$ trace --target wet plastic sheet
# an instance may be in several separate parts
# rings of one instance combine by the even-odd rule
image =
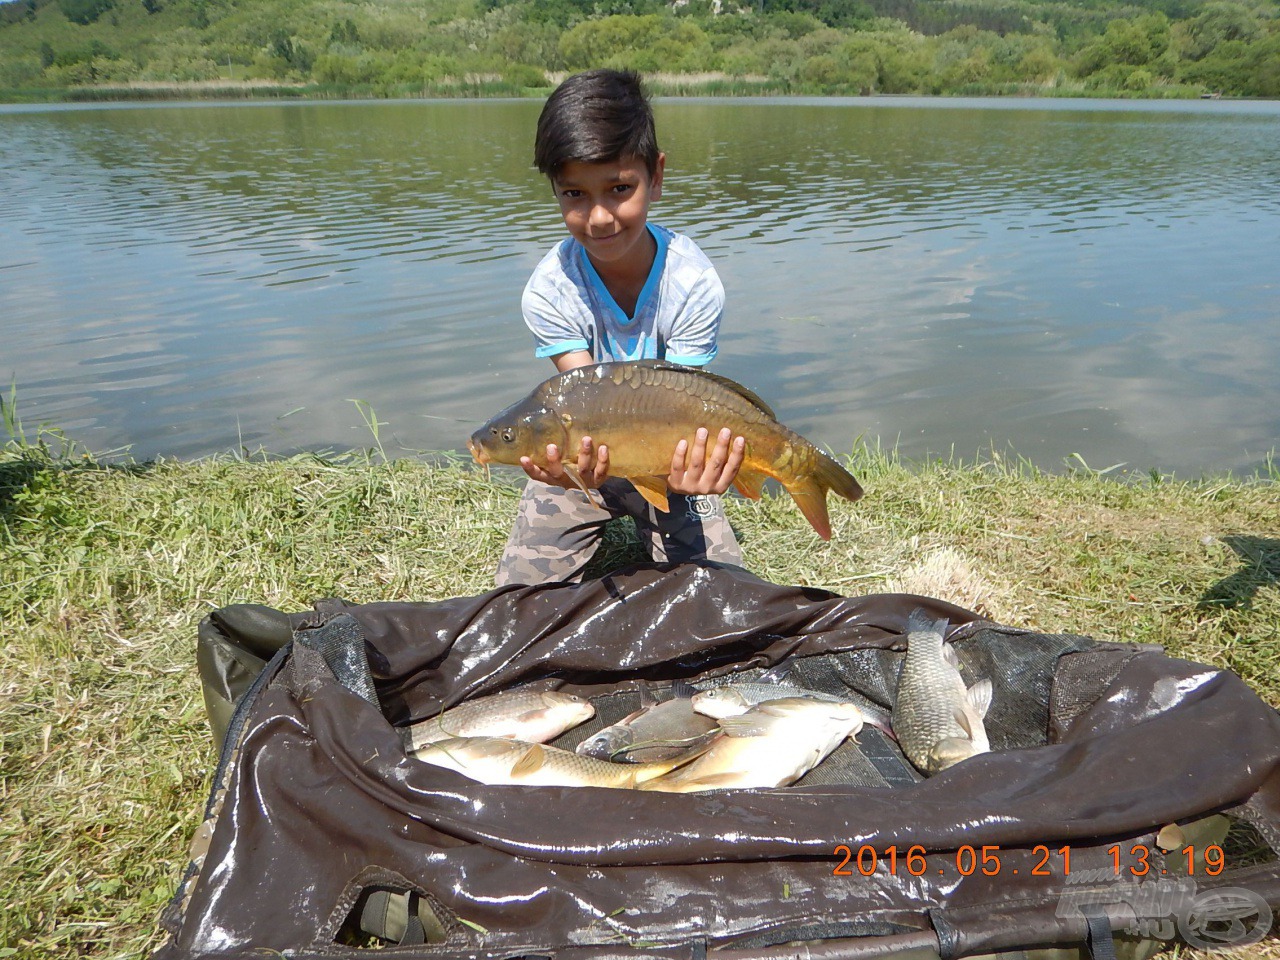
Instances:
[[[436,603],[318,604],[316,611],[245,626],[242,611],[222,610],[201,625],[202,664],[237,661],[208,651],[264,643],[235,633],[293,636],[250,686],[244,669],[218,695],[239,700],[191,867],[165,921],[173,937],[156,959],[247,956],[264,948],[306,957],[362,953],[334,942],[371,890],[412,892],[438,922],[434,943],[396,948],[404,955],[431,957],[764,957],[790,955],[785,944],[805,940],[810,955],[852,958],[921,949],[944,957],[1088,940],[1084,892],[1099,888],[1104,930],[1149,932],[1132,887],[1142,861],[1171,877],[1186,869],[1179,849],[1163,855],[1154,839],[1166,823],[1202,824],[1218,810],[1251,827],[1271,850],[1260,862],[1186,879],[1189,890],[1244,889],[1259,903],[1280,906],[1280,716],[1231,673],[1166,657],[1154,648],[1003,628],[942,601],[899,594],[852,598],[763,582],[742,571],[696,565],[646,566],[580,585],[517,587]],[[842,773],[808,777],[792,788],[683,795],[584,788],[489,786],[407,757],[397,729],[475,695],[529,682],[590,696],[600,709],[594,730],[626,708],[640,683],[659,690],[677,678],[697,683],[787,662],[805,683],[889,707],[908,615],[918,606],[949,621],[967,681],[990,675],[996,690],[989,728],[994,751],[923,780],[872,730]]]

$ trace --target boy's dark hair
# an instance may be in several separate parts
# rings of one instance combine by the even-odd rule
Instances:
[[[559,85],[544,105],[537,126],[534,161],[539,171],[554,180],[564,165],[571,162],[598,163],[633,157],[643,160],[651,176],[655,173],[659,154],[652,111],[637,74],[630,71],[599,69],[570,76]]]

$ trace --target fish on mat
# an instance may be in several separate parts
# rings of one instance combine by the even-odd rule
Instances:
[[[854,704],[833,703],[806,698],[786,698],[757,704],[741,715],[719,720],[725,735],[713,742],[701,756],[673,772],[639,785],[640,790],[686,793],[729,788],[770,788],[790,785],[819,763],[846,738],[856,736],[863,724],[861,712]]]
[[[662,361],[643,360],[589,365],[564,372],[543,382],[523,399],[495,416],[470,437],[467,447],[478,462],[518,465],[524,455],[545,469],[547,444],[555,443],[561,451],[578,451],[583,436],[591,436],[596,446],[608,445],[610,475],[630,480],[647,500],[662,512],[668,511],[666,478],[670,471],[672,453],[680,439],[692,440],[698,427],[728,428],[746,440],[745,457],[733,484],[744,497],[759,499],[766,478],[779,480],[823,540],[831,537],[826,495],[829,490],[853,502],[864,494],[858,482],[843,466],[798,434],[779,423],[770,407],[750,390],[727,378]]]
[[[413,753],[421,761],[453,770],[479,782],[494,785],[517,785],[631,788],[666,773],[696,756],[698,751],[687,751],[684,755],[664,761],[649,763],[616,763],[541,744],[491,737],[459,737],[424,744]]]
[[[757,704],[780,699],[805,698],[831,703],[844,702],[840,697],[789,684],[777,683],[748,682],[736,683],[731,681],[723,685],[702,690],[692,695],[692,705],[697,712],[716,719],[739,715]]]
[[[807,698],[829,703],[850,702],[845,698],[781,682],[777,683],[744,682],[715,687],[700,691],[692,696],[692,705],[694,710],[709,717],[718,719],[740,715],[757,704],[787,698]],[[857,703],[864,722],[876,727],[890,737],[894,737],[890,712],[870,704]]]
[[[944,642],[946,620],[930,620],[918,607],[909,616],[906,654],[899,677],[892,723],[901,748],[913,765],[927,775],[933,775],[967,758],[991,750],[983,721],[991,705],[992,687],[990,679],[983,679],[966,689],[957,664],[954,649]]]
[[[462,702],[433,717],[408,726],[401,734],[411,751],[433,742],[456,737],[490,736],[533,742],[546,742],[594,716],[595,710],[591,703],[580,697],[565,692],[516,688]]]
[[[642,701],[639,709],[590,737],[577,746],[576,752],[585,756],[627,763],[659,761],[673,759],[695,748],[703,746],[719,735],[719,726],[712,717],[695,711],[692,700],[697,690],[681,680],[672,685],[672,698],[658,703],[646,689],[641,692]]]

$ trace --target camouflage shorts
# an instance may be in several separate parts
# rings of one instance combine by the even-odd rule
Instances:
[[[606,509],[588,501],[583,491],[529,481],[521,498],[514,526],[495,577],[498,586],[580,580],[584,569],[601,542],[606,524],[615,517],[633,516],[642,542],[655,562],[681,562],[704,559],[723,564],[742,565],[741,551],[717,496],[669,495],[670,511],[662,514],[643,499],[630,482],[616,478],[607,480],[595,494],[595,500],[603,500]]]

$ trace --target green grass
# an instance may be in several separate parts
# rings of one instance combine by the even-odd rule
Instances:
[[[196,624],[210,609],[252,601],[293,612],[329,595],[353,601],[432,600],[487,590],[518,501],[517,474],[454,462],[384,461],[375,453],[337,458],[234,458],[109,465],[78,453],[54,433],[29,444],[13,442],[0,454],[0,877],[0,957],[142,957],[161,942],[155,920],[183,871],[215,759],[194,665]],[[1171,653],[1236,670],[1271,704],[1280,704],[1280,486],[1276,475],[1179,483],[1159,477],[1120,481],[1084,469],[1051,477],[1018,462],[908,464],[877,450],[858,449],[850,463],[868,491],[863,502],[833,504],[833,539],[819,541],[785,494],[726,504],[750,568],[772,581],[827,587],[848,596],[910,587],[973,606],[1006,623],[1111,639],[1163,643]],[[624,525],[612,533],[597,568],[639,557]]]

